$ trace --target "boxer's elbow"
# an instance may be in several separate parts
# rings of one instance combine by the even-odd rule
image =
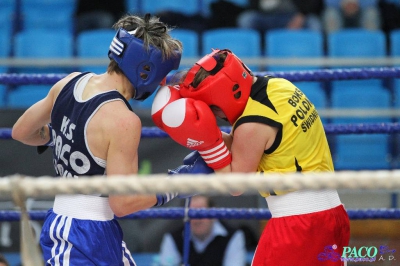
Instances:
[[[16,140],[17,141],[24,142],[26,135],[24,131],[20,126],[16,125],[14,125],[12,129],[11,134],[12,139]]]

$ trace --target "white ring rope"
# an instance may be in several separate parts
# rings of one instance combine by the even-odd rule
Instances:
[[[39,198],[59,194],[92,194],[96,193],[109,194],[128,194],[139,193],[143,194],[160,193],[168,191],[174,191],[186,193],[227,194],[231,191],[242,191],[252,194],[257,194],[259,190],[318,189],[330,188],[341,189],[352,189],[375,190],[379,189],[392,190],[400,190],[400,170],[389,171],[385,170],[377,171],[342,171],[327,173],[310,173],[270,174],[263,176],[255,174],[240,174],[236,173],[208,175],[203,174],[191,175],[176,175],[172,176],[163,174],[149,175],[114,176],[107,178],[103,176],[83,177],[76,179],[60,179],[46,176],[40,177],[27,177],[16,175],[0,178],[0,192],[1,198],[21,193],[25,197]]]

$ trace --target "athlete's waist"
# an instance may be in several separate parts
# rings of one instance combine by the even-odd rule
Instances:
[[[54,202],[53,211],[58,214],[68,216],[72,218],[86,220],[95,220],[102,221],[111,220],[114,218],[114,214],[109,205],[109,201],[107,197],[102,197],[90,195],[80,195],[57,195]]]
[[[328,189],[323,190],[301,190],[293,192],[278,196],[270,196],[266,198],[267,204],[273,218],[295,215],[307,214],[316,212],[323,211],[334,208],[342,204],[338,194],[336,190]]]

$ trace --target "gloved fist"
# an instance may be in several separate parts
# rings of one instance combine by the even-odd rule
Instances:
[[[229,165],[232,159],[230,151],[227,148],[223,140],[221,131],[217,124],[216,119],[209,106],[204,102],[188,98],[182,98],[169,103],[162,112],[161,120],[162,124],[162,129],[175,141],[183,146],[193,150],[197,150],[210,168],[219,169]]]
[[[170,175],[183,174],[209,174],[214,173],[214,170],[208,166],[200,155],[196,150],[188,155],[184,158],[184,165],[179,166],[176,168],[172,170],[168,170],[168,174]],[[183,194],[181,193],[176,196],[179,198],[186,198],[191,197],[197,195],[197,193],[187,194]]]
[[[47,149],[49,147],[50,147],[54,146],[53,135],[52,131],[52,127],[51,124],[48,124],[49,132],[50,139],[46,144],[39,146],[36,147],[37,153],[40,154],[44,153]]]
[[[152,119],[155,125],[161,129],[163,129],[162,118],[161,120],[162,111],[164,110],[165,106],[174,101],[181,98],[179,91],[179,86],[177,85],[175,86],[164,86],[159,89],[156,94],[152,104],[151,115],[152,115]]]
[[[170,201],[178,195],[178,193],[173,193],[175,192],[167,193],[169,192],[165,193],[156,194],[157,203],[153,206],[160,206],[165,204]]]
[[[183,162],[184,165],[189,165],[194,164],[194,163],[198,158],[199,157],[201,156],[199,152],[198,151],[194,151],[188,154],[188,155],[184,157]]]

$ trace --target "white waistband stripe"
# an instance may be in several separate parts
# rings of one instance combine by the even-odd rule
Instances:
[[[114,214],[110,208],[108,198],[89,195],[57,195],[55,198],[53,210],[56,214],[64,215],[72,218],[86,220],[90,220],[105,221],[114,219]]]
[[[273,218],[305,214],[322,211],[334,208],[342,204],[338,194],[336,190],[330,189],[326,189],[324,190],[301,190],[293,192],[278,196],[272,196],[266,197],[267,204]]]

